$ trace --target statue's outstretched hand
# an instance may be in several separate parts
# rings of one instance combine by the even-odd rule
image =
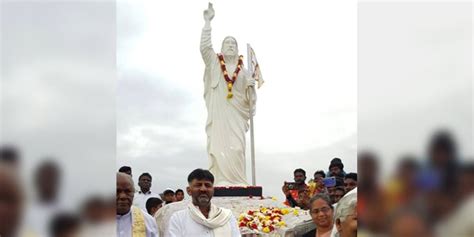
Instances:
[[[206,21],[210,21],[214,18],[215,14],[215,12],[213,8],[213,4],[209,2],[208,7],[209,8],[204,11],[204,18]]]

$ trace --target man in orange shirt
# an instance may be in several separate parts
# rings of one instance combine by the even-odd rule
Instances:
[[[284,184],[282,188],[282,190],[285,195],[286,199],[285,204],[292,207],[298,206],[299,201],[299,197],[298,194],[300,190],[306,190],[307,186],[305,182],[306,178],[306,173],[303,169],[299,168],[294,171],[294,181],[296,182],[284,182]]]

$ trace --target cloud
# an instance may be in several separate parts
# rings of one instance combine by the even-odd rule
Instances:
[[[118,127],[119,131],[129,128],[131,126],[142,123],[147,124],[168,124],[172,126],[182,125],[183,121],[182,118],[186,110],[186,105],[190,103],[190,99],[182,89],[178,88],[174,88],[163,80],[158,76],[153,76],[147,75],[139,71],[128,71],[120,73],[118,82],[117,99],[118,105],[117,109]]]

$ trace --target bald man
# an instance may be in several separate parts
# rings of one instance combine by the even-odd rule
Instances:
[[[0,163],[0,236],[17,236],[20,223],[22,218],[23,206],[23,191],[19,179],[14,171],[11,167]]]
[[[131,176],[124,173],[117,173],[116,211],[117,231],[117,237],[129,237],[136,236],[159,237],[157,225],[154,218],[144,211],[137,207],[132,207],[135,190]]]

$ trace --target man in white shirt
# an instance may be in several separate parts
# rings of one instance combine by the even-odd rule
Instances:
[[[210,203],[214,192],[214,176],[208,170],[196,169],[188,175],[188,183],[187,192],[192,198],[192,202],[190,202],[186,209],[175,212],[171,217],[168,226],[165,231],[165,237],[186,237],[190,236],[197,237],[240,237],[241,235],[239,231],[236,219],[230,210],[218,207]]]
[[[27,233],[33,236],[39,236],[41,237],[50,236],[49,225],[52,219],[58,212],[65,211],[65,201],[62,197],[61,193],[63,177],[60,166],[54,159],[48,158],[37,165],[33,174],[35,197],[28,204],[26,208],[26,215],[24,221],[25,229]]]
[[[123,173],[117,173],[116,211],[117,233],[117,237],[132,237],[138,236],[155,237],[159,237],[157,225],[153,217],[138,207],[132,207],[135,190],[131,176]]]
[[[138,184],[140,188],[140,192],[139,190],[135,195],[133,204],[138,207],[145,211],[147,211],[146,207],[146,203],[149,198],[151,197],[155,197],[159,198],[159,194],[152,193],[150,189],[152,184],[152,176],[148,173],[144,173],[139,176],[139,180]]]
[[[172,189],[168,188],[163,192],[163,197],[164,197],[163,201],[165,202],[165,205],[172,203],[176,201],[175,193]]]

